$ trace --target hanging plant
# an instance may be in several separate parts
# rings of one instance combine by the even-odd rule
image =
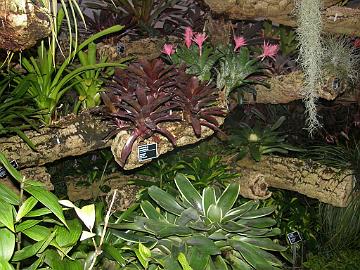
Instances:
[[[305,105],[307,118],[306,122],[309,133],[311,135],[321,126],[317,114],[316,103],[318,99],[317,87],[321,81],[322,71],[323,49],[321,34],[322,30],[321,7],[321,0],[302,0],[297,3],[297,12],[298,24],[297,33],[300,47],[299,48],[299,61],[303,69],[305,76],[305,81],[303,87],[303,98]]]

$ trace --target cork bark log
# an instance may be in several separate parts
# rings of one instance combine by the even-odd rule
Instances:
[[[99,149],[110,147],[111,141],[103,140],[111,130],[109,123],[101,121],[101,120],[86,112],[76,116],[71,115],[49,127],[41,128],[39,132],[35,131],[26,132],[26,134],[35,145],[37,151],[33,151],[26,143],[16,136],[8,138],[0,138],[0,151],[10,160],[16,160],[20,168],[40,166],[60,159],[65,157],[76,156]]]
[[[349,171],[342,172],[332,168],[291,158],[284,158],[273,156],[264,156],[261,161],[257,163],[251,160],[242,160],[235,164],[234,168],[242,175],[239,180],[241,184],[241,194],[246,197],[257,199],[270,197],[269,187],[292,190],[313,198],[316,198],[323,202],[339,206],[346,206],[350,196],[353,185],[353,180]],[[104,122],[86,112],[76,117],[70,117],[58,123],[56,128],[42,128],[39,133],[29,131],[27,135],[33,140],[39,151],[34,153],[26,144],[16,137],[0,139],[0,150],[10,159],[15,159],[18,163],[20,168],[33,167],[37,167],[65,157],[76,156],[99,149],[108,147],[113,143],[113,151],[122,151],[122,145],[126,142],[128,133],[121,133],[116,140],[103,141],[110,130],[108,122]],[[193,135],[192,128],[184,123],[176,126],[167,127],[178,138],[178,146],[194,143],[210,135],[214,132],[207,128],[203,128],[202,138],[198,138]],[[140,143],[147,143],[156,142],[159,146],[159,154],[172,150],[173,146],[162,135],[156,135]],[[124,169],[130,169],[144,165],[137,161],[136,146],[141,142],[135,142],[134,149]],[[46,172],[42,172],[40,179],[37,177],[39,174],[36,168],[26,172],[21,170],[27,177],[39,180],[46,178]],[[119,190],[123,183],[124,177],[111,176],[110,184],[116,186],[115,182],[120,182]],[[90,193],[95,187],[87,188]],[[127,185],[124,190],[130,190]],[[72,186],[72,190],[77,188]]]
[[[15,52],[24,50],[33,46],[39,40],[49,35],[50,31],[50,26],[48,12],[47,10],[41,7],[33,1],[25,0],[0,0],[0,48]]]
[[[223,14],[231,19],[238,20],[249,20],[262,19],[271,20],[272,22],[295,27],[296,25],[296,17],[294,13],[294,3],[297,1],[289,0],[243,0],[239,1],[229,0],[224,0],[220,1],[216,0],[201,0],[206,4],[207,4],[213,13]],[[360,21],[360,9],[356,7],[352,8],[335,5],[343,1],[339,0],[323,0],[323,6],[324,8],[322,12],[324,31],[350,35],[360,36],[360,29],[359,25]]]
[[[312,162],[305,161],[294,158],[286,158],[274,156],[263,156],[260,162],[256,162],[250,159],[244,159],[237,162],[235,166],[235,170],[242,174],[238,180],[242,190],[241,192],[243,196],[254,199],[268,198],[271,194],[268,189],[270,187],[289,190],[298,192],[312,198],[318,199],[319,201],[341,207],[347,206],[350,198],[354,183],[353,177],[350,171],[341,171],[337,169]]]
[[[294,158],[286,158],[274,156],[264,156],[260,162],[256,162],[251,159],[244,159],[235,163],[233,169],[242,176],[234,181],[240,182],[240,195],[247,198],[254,199],[268,199],[272,194],[269,190],[270,187],[294,191],[319,200],[319,201],[339,207],[343,207],[347,206],[351,195],[353,184],[353,179],[350,171],[341,171],[315,163],[311,163]],[[114,189],[118,189],[121,195],[121,200],[118,204],[119,209],[125,209],[134,201],[136,192],[140,188],[127,183],[135,178],[150,181],[155,181],[159,180],[142,175],[126,175],[120,171],[109,175],[104,176],[102,183],[107,185]],[[85,200],[94,199],[95,196],[103,196],[107,195],[99,190],[99,181],[95,181],[85,187],[78,184],[84,180],[79,178],[70,177],[66,179],[67,190],[70,200],[76,200],[81,199]],[[224,160],[231,162],[231,157],[224,157]]]

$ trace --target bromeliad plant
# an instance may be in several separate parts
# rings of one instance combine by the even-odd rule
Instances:
[[[280,230],[274,227],[277,222],[268,216],[276,209],[272,207],[259,208],[259,202],[251,201],[235,207],[239,192],[239,184],[235,183],[229,185],[224,191],[220,193],[211,187],[205,188],[201,195],[184,175],[178,174],[174,179],[180,196],[176,198],[155,186],[150,187],[148,192],[153,202],[143,201],[140,206],[144,216],[137,216],[129,218],[130,222],[118,224],[109,224],[112,234],[124,240],[128,241],[129,249],[136,249],[140,243],[148,248],[147,256],[140,261],[135,255],[133,260],[129,260],[129,267],[125,269],[178,269],[188,263],[188,269],[202,270],[207,269],[281,269],[282,262],[268,251],[282,251],[286,249],[269,238],[278,235]]]
[[[271,127],[261,128],[258,125],[252,128],[245,123],[242,123],[240,127],[236,129],[232,129],[232,133],[229,137],[229,146],[235,150],[238,159],[243,159],[248,153],[256,161],[260,161],[262,155],[270,153],[278,153],[287,154],[289,150],[292,151],[299,151],[301,150],[290,145],[285,142],[287,136],[282,134],[281,132],[276,131],[282,124],[286,118],[282,115]]]
[[[65,60],[58,68],[55,62],[53,52],[52,50],[48,50],[43,40],[37,50],[37,59],[33,56],[23,57],[21,63],[22,67],[26,70],[27,74],[23,75],[21,79],[27,79],[30,83],[30,87],[28,88],[28,92],[32,97],[36,104],[37,108],[44,111],[43,120],[46,124],[50,124],[60,99],[69,89],[78,83],[83,81],[72,80],[86,71],[93,71],[104,68],[117,66],[124,67],[124,65],[120,63],[100,63],[96,64],[88,63],[87,65],[78,67],[67,74],[66,70],[70,65],[73,58],[83,49],[89,44],[98,38],[121,30],[124,27],[117,25],[96,34],[92,36],[78,46]]]
[[[184,79],[178,84],[179,88],[175,90],[176,97],[175,98],[180,104],[184,120],[188,122],[193,128],[194,132],[197,137],[201,137],[201,126],[205,126],[215,131],[222,132],[218,127],[219,123],[215,116],[224,117],[226,114],[224,110],[217,106],[218,100],[218,89],[212,84],[208,84],[200,83],[196,77],[190,77],[183,73]]]
[[[137,138],[145,139],[151,136],[155,133],[160,133],[170,140],[174,146],[176,143],[176,139],[164,126],[158,125],[163,122],[169,122],[185,120],[192,125],[196,136],[201,136],[201,126],[206,126],[216,131],[219,131],[219,124],[215,117],[218,116],[224,116],[225,113],[216,105],[217,97],[216,89],[213,86],[200,84],[198,80],[184,73],[182,69],[177,69],[173,66],[169,66],[159,59],[155,59],[150,61],[144,60],[130,65],[127,71],[116,71],[113,81],[108,84],[108,91],[102,95],[107,108],[107,112],[105,112],[105,117],[112,120],[115,127],[114,131],[108,136],[110,137],[116,134],[121,130],[130,129],[131,133],[121,153],[120,163],[125,164],[126,160],[130,153],[133,145]]]
[[[74,111],[75,113],[79,112],[80,105],[83,110],[84,109],[92,108],[99,105],[101,101],[100,92],[104,91],[103,87],[104,81],[99,77],[105,78],[105,79],[113,75],[114,71],[113,66],[106,66],[108,67],[87,70],[76,75],[72,81],[74,82],[74,87],[77,92],[79,96],[77,103],[75,104]],[[97,55],[96,44],[91,41],[87,47],[87,52],[81,50],[77,54],[79,61],[81,66],[89,66],[99,64],[107,63],[107,57],[103,56],[100,56],[100,60],[97,64]],[[124,58],[122,62],[125,60]]]

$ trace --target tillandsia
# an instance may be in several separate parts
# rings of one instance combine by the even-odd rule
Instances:
[[[316,104],[318,97],[317,88],[321,80],[322,70],[323,53],[324,53],[321,35],[322,29],[321,9],[322,1],[318,0],[302,0],[297,3],[298,23],[297,32],[300,46],[299,55],[299,59],[305,75],[305,79],[303,93],[305,106],[307,117],[307,128],[311,136],[321,125],[318,118]]]

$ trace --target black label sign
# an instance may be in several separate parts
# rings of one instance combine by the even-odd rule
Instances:
[[[141,145],[138,146],[138,161],[144,161],[155,158],[158,156],[157,149],[157,144],[155,143],[151,144]]]
[[[0,166],[0,178],[4,178],[7,174],[7,170],[5,168]],[[10,163],[15,169],[18,168],[18,165],[16,161],[15,160],[11,160],[13,161],[10,161]]]
[[[287,234],[287,238],[290,244],[294,244],[299,242],[303,240],[302,239],[299,232],[295,231]]]

